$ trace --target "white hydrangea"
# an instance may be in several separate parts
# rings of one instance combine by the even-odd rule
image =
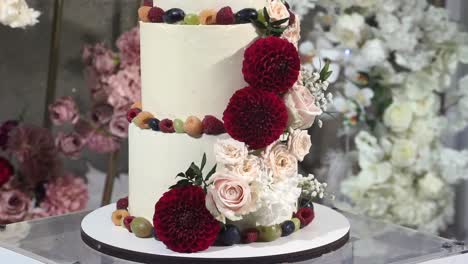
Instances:
[[[25,0],[2,0],[0,3],[0,23],[13,28],[22,28],[33,25],[37,23],[40,12],[28,7],[28,6]]]

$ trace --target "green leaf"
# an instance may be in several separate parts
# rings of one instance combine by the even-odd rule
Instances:
[[[187,178],[192,179],[196,177],[196,176],[201,174],[201,172],[198,166],[193,162],[192,162],[190,166],[187,170],[185,174],[186,174]]]
[[[205,182],[206,180],[207,182],[216,171],[217,165],[215,165],[206,176],[205,178]]]
[[[263,8],[263,12],[265,20],[265,21],[269,22],[271,19],[266,8],[266,7]]]
[[[183,180],[179,180],[176,184],[171,186],[171,187],[168,188],[171,189],[187,186],[192,184],[190,180],[186,179],[181,179]]]
[[[197,179],[196,177],[195,184],[196,185],[201,186],[203,182],[203,178],[202,177],[198,177]]]
[[[186,176],[183,172],[179,172],[181,173],[177,174],[176,178],[179,177],[187,178],[186,177]]]
[[[266,25],[262,22],[258,20],[254,20],[252,19],[251,21],[255,27],[260,28],[258,29],[265,30],[267,28]]]
[[[272,26],[281,26],[281,25],[289,20],[289,16],[288,18],[285,18],[280,20],[274,21],[270,23],[268,23]]]
[[[322,69],[320,73],[320,80],[325,81],[331,74],[331,71],[329,71],[330,62],[328,60],[325,65]],[[327,76],[328,74],[328,77]]]
[[[207,161],[206,154],[205,152],[203,155],[203,157],[201,163],[200,171],[201,170],[202,172],[205,166]]]
[[[332,73],[334,72],[330,71],[326,73],[323,77],[324,78],[320,80],[325,81],[332,75]]]

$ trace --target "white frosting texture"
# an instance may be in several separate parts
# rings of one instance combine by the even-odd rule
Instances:
[[[161,118],[185,118],[191,114],[201,118],[209,114],[221,118],[230,98],[234,92],[246,86],[242,73],[242,62],[245,49],[258,37],[255,27],[250,24],[234,25],[229,26],[221,25],[198,26],[140,22],[141,40],[141,57],[142,99],[143,109],[152,113]]]
[[[166,191],[179,180],[174,177],[180,172],[185,172],[192,162],[200,164],[203,154],[207,153],[207,163],[205,169],[205,174],[216,164],[213,147],[217,139],[222,138],[228,138],[227,134],[216,136],[203,135],[203,137],[197,139],[193,138],[186,134],[166,134],[149,130],[145,130],[138,128],[135,124],[130,124],[129,131],[129,208],[131,215],[145,217],[152,222],[155,204]]]
[[[154,6],[158,6],[164,10],[167,10],[171,8],[179,8],[183,10],[187,13],[198,13],[204,9],[213,9],[217,10],[221,8],[226,6],[230,6],[234,12],[238,11],[245,8],[252,8],[259,9],[264,7],[266,2],[265,0],[155,0],[153,2]]]

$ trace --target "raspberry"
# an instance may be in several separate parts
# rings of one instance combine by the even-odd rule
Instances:
[[[127,119],[130,124],[134,118],[141,112],[141,109],[135,108],[130,109],[127,113]]]
[[[121,209],[126,210],[128,207],[128,197],[124,197],[126,198],[122,198],[117,201],[117,209],[119,210]]]
[[[162,23],[163,21],[164,10],[158,7],[153,7],[149,10],[148,14],[148,18],[150,22],[157,23]]]
[[[123,220],[123,224],[126,229],[130,232],[132,233],[131,227],[131,223],[135,217],[133,216],[126,216]]]
[[[144,6],[154,7],[153,6],[153,0],[144,0],[143,5]]]
[[[301,228],[305,227],[306,226],[311,223],[315,216],[314,211],[312,208],[308,207],[302,207],[304,208],[300,208],[297,213],[294,214],[294,217],[298,218],[300,220],[301,224]]]
[[[160,130],[161,132],[168,133],[174,133],[175,131],[174,124],[173,126],[173,121],[169,119],[162,119],[159,124]]]
[[[223,25],[229,25],[234,24],[235,20],[231,7],[226,6],[228,7],[224,7],[219,10],[216,16],[216,24]]]
[[[243,234],[242,235],[242,242],[246,244],[256,242],[258,238],[258,235],[259,231],[258,230],[254,228],[249,228],[251,229],[244,230]]]
[[[205,116],[202,122],[203,128],[203,133],[204,133],[208,135],[217,135],[225,133],[224,123],[215,117],[210,115],[206,115],[208,116]]]

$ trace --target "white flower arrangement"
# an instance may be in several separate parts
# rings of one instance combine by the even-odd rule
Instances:
[[[298,160],[303,160],[304,156],[308,154],[311,146],[310,136],[303,130],[290,130],[285,140],[280,140],[267,147],[264,151],[250,152],[245,145],[232,139],[219,139],[215,145],[214,150],[217,160],[217,171],[210,179],[207,194],[206,205],[208,210],[221,222],[242,220],[244,225],[253,226],[269,226],[279,224],[290,219],[292,214],[297,211],[299,198],[303,195],[310,201],[314,198],[323,197],[326,184],[322,184],[312,176],[304,177],[298,173]]]
[[[343,182],[341,192],[349,197],[356,209],[371,216],[390,220],[403,225],[435,232],[446,227],[453,217],[453,194],[452,184],[468,176],[468,152],[447,148],[442,143],[442,138],[460,131],[468,125],[468,75],[456,85],[451,84],[459,63],[468,63],[468,34],[457,29],[457,25],[449,20],[447,10],[431,5],[425,0],[408,1],[402,0],[387,1],[383,0],[320,0],[316,3],[325,11],[316,13],[315,29],[310,35],[310,39],[299,46],[301,57],[316,69],[318,61],[329,60],[341,74],[332,79],[342,91],[336,93],[333,107],[342,114],[344,129],[340,134],[355,140],[360,171]]]
[[[1,24],[15,28],[23,28],[27,26],[31,26],[37,24],[40,12],[28,7],[28,6],[25,0],[2,0],[0,3],[0,24]]]

